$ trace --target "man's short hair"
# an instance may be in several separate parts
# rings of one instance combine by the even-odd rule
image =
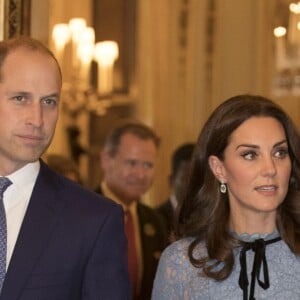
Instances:
[[[0,41],[0,82],[2,79],[1,68],[7,56],[7,55],[16,50],[21,48],[30,50],[31,51],[36,51],[40,53],[44,54],[50,57],[56,62],[61,78],[62,78],[62,74],[60,66],[53,52],[42,43],[38,40],[30,37],[28,36],[19,36],[17,37]]]
[[[129,122],[131,123],[126,123],[118,126],[114,128],[113,129],[106,137],[104,147],[111,157],[112,156],[116,155],[118,148],[120,144],[121,137],[125,134],[129,133],[143,140],[152,140],[157,148],[159,147],[160,143],[160,139],[157,135],[153,129],[144,124],[135,122]]]

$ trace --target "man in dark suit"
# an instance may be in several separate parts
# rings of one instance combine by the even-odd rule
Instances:
[[[133,299],[150,300],[153,282],[159,258],[162,251],[165,247],[167,242],[167,234],[166,227],[161,216],[152,208],[142,203],[141,198],[148,191],[152,184],[154,175],[154,170],[159,143],[159,139],[152,129],[140,123],[125,123],[113,129],[107,137],[105,143],[104,148],[101,154],[101,163],[104,175],[103,181],[97,191],[112,199],[123,206],[126,215],[125,222],[125,227],[128,239],[129,255],[129,271],[131,276],[131,280],[133,295]]]
[[[168,199],[157,208],[159,212],[163,215],[167,224],[170,243],[173,239],[174,224],[175,220],[175,212],[183,193],[184,193],[185,185],[188,179],[189,166],[191,161],[195,145],[194,143],[184,143],[175,149],[172,156],[171,163],[171,170],[170,179],[171,193]]]
[[[122,208],[113,202],[83,188],[79,185],[50,170],[39,158],[49,145],[53,137],[58,116],[58,108],[62,79],[58,64],[52,53],[39,42],[29,38],[22,37],[0,42],[0,119],[2,124],[0,128],[0,176],[2,181],[4,176],[9,180],[10,184],[3,194],[6,224],[1,224],[0,244],[8,244],[0,249],[1,255],[7,256],[0,264],[7,270],[0,296],[0,300],[26,300],[41,299],[45,300],[130,299],[130,286],[127,265],[127,251]]]

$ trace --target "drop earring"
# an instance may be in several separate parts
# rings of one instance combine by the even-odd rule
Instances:
[[[227,187],[225,183],[221,182],[220,187],[220,191],[222,194],[226,194],[227,190]]]

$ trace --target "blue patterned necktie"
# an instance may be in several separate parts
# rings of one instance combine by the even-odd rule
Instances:
[[[1,292],[6,272],[6,263],[7,241],[7,235],[6,216],[4,206],[3,198],[3,194],[9,185],[13,184],[12,183],[8,178],[4,177],[0,177],[0,290]]]

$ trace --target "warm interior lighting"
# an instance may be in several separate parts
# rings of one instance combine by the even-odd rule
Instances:
[[[71,20],[70,18],[69,24],[70,32],[71,30],[72,40],[75,42],[80,42],[81,36],[81,35],[83,31],[86,27],[86,23],[85,19],[81,18],[72,18]]]
[[[81,41],[79,42],[83,43],[87,43],[94,44],[95,42],[95,32],[93,28],[91,27],[85,27],[83,31],[82,30]]]
[[[66,24],[56,24],[53,29],[52,36],[54,42],[55,48],[54,52],[61,64],[62,68],[65,67],[71,68],[66,73],[70,75],[68,81],[64,83],[64,97],[66,105],[70,111],[92,110],[99,111],[104,101],[99,101],[100,95],[102,100],[106,99],[108,101],[113,91],[113,69],[114,63],[119,54],[117,42],[111,41],[106,41],[95,43],[95,33],[93,27],[87,27],[85,19],[81,18],[73,18]],[[91,87],[90,79],[91,63],[94,58],[98,64],[98,76],[97,90]],[[66,58],[67,63],[64,63],[64,54],[68,55]],[[65,47],[70,42],[70,47]],[[67,64],[70,59],[71,64]]]
[[[98,93],[101,95],[107,95],[112,93],[113,89],[113,66],[115,61],[118,57],[119,53],[117,43],[113,41],[105,41],[96,43],[95,48],[95,53],[94,57],[98,64]]]
[[[95,37],[94,29],[91,27],[87,27],[82,30],[81,34],[81,38],[78,43],[77,50],[77,55],[82,63],[84,64],[88,64],[92,61],[94,53],[94,49]]]
[[[95,60],[96,60],[98,64],[105,65],[112,65],[116,59],[117,59],[119,54],[118,50],[118,46],[116,42],[112,41],[102,41],[104,42],[100,42],[96,43],[95,48]]]
[[[84,89],[89,89],[90,85],[90,73],[91,63],[93,58],[94,52],[94,46],[95,36],[94,29],[90,27],[86,27],[82,32],[81,36],[81,40],[78,42],[77,49],[77,55],[79,59],[80,63],[80,75],[79,73],[80,81],[80,86]]]
[[[274,30],[274,33],[275,37],[281,37],[285,35],[286,35],[286,28],[281,26],[278,27],[277,26]]]
[[[56,51],[60,51],[60,52],[64,50],[65,45],[69,42],[71,35],[70,29],[68,25],[66,24],[61,23],[55,25],[52,32],[52,36],[55,46]]]
[[[300,12],[300,2],[296,3],[292,3],[289,5],[289,9],[292,13],[299,14]]]
[[[281,26],[274,28],[274,34],[275,38],[274,43],[275,47],[274,50],[275,66],[273,92],[276,95],[282,96],[290,93],[294,95],[300,95],[300,22],[300,2],[297,1],[286,6],[287,15],[284,13],[275,19],[287,25],[285,27]]]
[[[81,62],[81,63],[86,64],[90,63],[92,61],[94,53],[94,45],[92,44],[88,44],[80,43],[78,46],[77,50],[77,54]]]
[[[78,41],[77,54],[82,64],[88,64],[92,61],[94,54],[94,50],[95,36],[94,29],[91,27],[87,27],[82,30],[81,34],[81,38],[79,42]]]

